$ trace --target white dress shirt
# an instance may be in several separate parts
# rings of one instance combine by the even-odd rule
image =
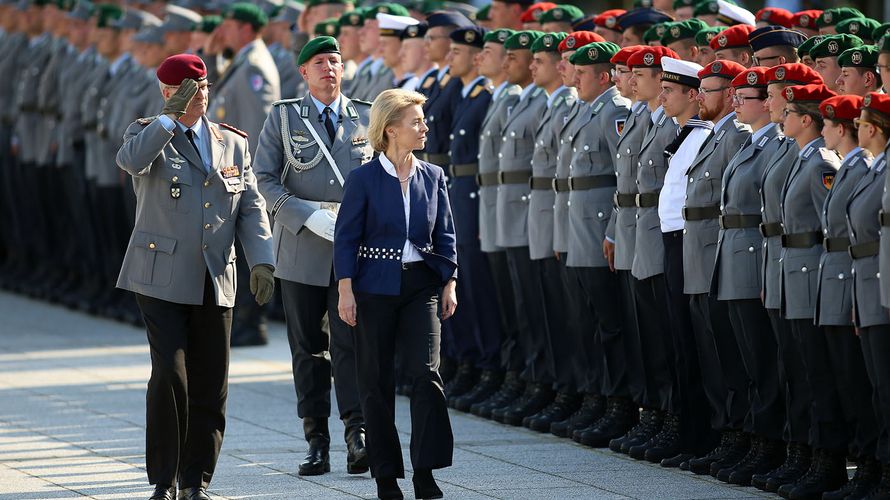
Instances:
[[[703,122],[709,125],[697,127],[690,131],[669,161],[668,169],[665,175],[664,184],[659,196],[658,207],[658,212],[660,220],[661,232],[666,233],[681,230],[685,227],[682,215],[682,209],[685,204],[686,192],[688,180],[687,171],[696,157],[703,143],[712,132],[710,122]]]
[[[408,240],[407,235],[410,219],[410,190],[406,189],[402,194],[402,198],[406,224],[406,237],[402,253],[402,263],[423,261],[423,259],[419,252],[412,243]],[[380,154],[379,159],[385,171],[390,175],[400,180],[394,164],[387,158],[385,154]],[[409,179],[416,174],[419,163],[416,157],[412,157],[412,165],[408,177]],[[401,182],[400,184],[400,193],[401,191]]]

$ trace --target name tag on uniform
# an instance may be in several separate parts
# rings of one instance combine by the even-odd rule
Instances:
[[[232,178],[240,176],[240,169],[235,165],[225,167],[220,170],[220,172],[223,178],[226,179]]]
[[[353,146],[357,146],[364,145],[368,143],[368,141],[367,137],[359,136],[361,137],[356,137],[352,138],[352,144]]]

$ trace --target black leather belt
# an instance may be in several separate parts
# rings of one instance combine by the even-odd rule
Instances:
[[[475,177],[478,173],[478,163],[473,163],[469,164],[457,164],[449,166],[449,172],[451,177],[458,177],[473,176]]]
[[[697,221],[715,219],[720,218],[720,210],[719,206],[705,206],[701,207],[682,207],[682,216],[685,221]]]
[[[830,253],[839,252],[846,252],[850,246],[850,242],[849,238],[845,237],[837,237],[835,238],[825,238],[822,243],[825,250]]]
[[[810,248],[821,243],[823,240],[823,234],[819,231],[813,231],[804,233],[782,234],[782,248]]]
[[[491,172],[489,173],[481,173],[476,175],[476,179],[477,185],[481,187],[497,185],[498,183],[498,172]]]
[[[761,215],[727,214],[719,216],[719,222],[721,229],[739,229],[760,227]]]
[[[568,186],[570,191],[586,190],[605,187],[613,187],[617,185],[617,178],[613,175],[596,175],[594,176],[570,177],[568,179]]]
[[[657,207],[659,198],[659,193],[639,193],[635,195],[635,206],[640,208]]]
[[[883,227],[890,227],[890,214],[885,214],[883,210],[882,209],[879,213],[879,217],[880,225]]]
[[[781,222],[773,222],[771,223],[761,223],[759,226],[762,237],[771,237],[778,236],[782,235],[784,231]]]
[[[401,270],[408,270],[419,269],[425,266],[425,262],[421,260],[422,261],[402,262],[401,265]]]
[[[556,192],[569,192],[569,187],[568,178],[554,178],[551,185],[552,189]]]
[[[511,171],[507,172],[501,171],[497,173],[498,184],[527,184],[531,177],[532,171],[528,170],[526,171]]]
[[[552,190],[553,182],[554,178],[544,177],[532,177],[528,179],[530,189],[535,190]]]
[[[616,192],[613,197],[613,203],[616,207],[621,208],[627,208],[636,207],[636,193],[620,193]]]
[[[850,246],[848,249],[848,254],[854,259],[858,259],[878,255],[880,246],[880,241],[878,240],[868,242]]]
[[[420,152],[419,157],[423,161],[441,166],[448,165],[452,162],[449,154],[421,153]]]

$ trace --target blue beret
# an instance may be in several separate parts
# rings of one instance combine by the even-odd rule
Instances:
[[[576,21],[573,25],[572,28],[573,31],[594,31],[597,25],[594,20],[597,16],[589,16]]]
[[[438,11],[429,15],[426,20],[429,27],[430,28],[446,26],[456,26],[460,28],[469,27],[475,25],[472,21],[464,15],[458,12],[450,11]]]
[[[482,49],[484,45],[484,39],[487,32],[484,28],[477,26],[471,26],[469,27],[459,28],[451,32],[449,36],[452,42]]]
[[[617,20],[618,25],[622,30],[633,26],[642,25],[651,25],[663,22],[673,21],[674,19],[666,13],[653,8],[646,8],[645,7],[631,10],[620,16]]]
[[[800,32],[776,25],[771,25],[756,29],[749,34],[749,44],[755,52],[764,48],[776,46],[788,46],[797,47],[808,37]]]

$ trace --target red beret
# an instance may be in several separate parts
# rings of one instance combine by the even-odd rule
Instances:
[[[791,28],[794,15],[795,14],[783,8],[773,7],[766,7],[759,10],[755,15],[755,20],[765,22],[771,25],[778,25],[787,28]]]
[[[864,101],[863,97],[855,95],[840,95],[824,100],[819,107],[820,111],[824,117],[829,119],[852,120],[859,117]]]
[[[539,22],[542,13],[557,7],[557,4],[550,2],[541,2],[530,5],[521,15],[520,20],[523,23],[530,23]]]
[[[660,46],[646,46],[630,55],[626,64],[632,68],[639,66],[656,68],[661,72],[661,59],[665,57],[677,59],[681,59],[679,55],[674,51],[666,47]]]
[[[784,89],[784,94],[786,101],[790,103],[797,102],[820,102],[837,95],[837,94],[830,90],[823,84],[816,84],[814,85],[797,85],[789,86]]]
[[[642,49],[646,48],[648,46],[639,45],[635,45],[623,48],[613,56],[610,60],[611,63],[614,64],[628,65],[628,60],[631,55],[635,52]]]
[[[749,68],[736,76],[731,82],[731,86],[735,88],[761,88],[766,87],[767,83],[765,75],[768,68],[761,66]]]
[[[597,26],[617,31],[622,31],[618,24],[617,19],[627,11],[623,9],[612,9],[610,10],[606,10],[602,12],[594,18],[594,22]]]
[[[795,13],[792,18],[792,27],[799,27],[816,30],[817,28],[816,21],[821,15],[823,11],[814,9],[812,10],[806,10]]]
[[[747,69],[742,65],[733,61],[723,60],[715,60],[707,65],[701,70],[698,73],[698,78],[703,79],[709,77],[720,77],[732,80]]]
[[[602,36],[590,31],[576,31],[569,34],[558,46],[558,50],[560,53],[577,49],[590,43],[597,42],[604,42],[605,40]]]
[[[820,74],[813,69],[801,63],[786,63],[769,68],[766,78],[768,83],[783,83],[791,85],[807,85],[820,84],[824,83]]]
[[[739,24],[730,27],[718,33],[709,43],[711,49],[715,51],[730,48],[750,48],[748,35],[755,30],[754,26],[743,24]]]
[[[158,80],[167,85],[176,86],[180,85],[184,79],[190,78],[196,81],[200,81],[206,79],[207,73],[206,66],[201,58],[192,54],[178,54],[166,58],[157,68],[156,73]]]
[[[863,107],[871,112],[876,112],[886,117],[890,117],[890,95],[874,92],[872,92],[865,96],[863,103]]]

